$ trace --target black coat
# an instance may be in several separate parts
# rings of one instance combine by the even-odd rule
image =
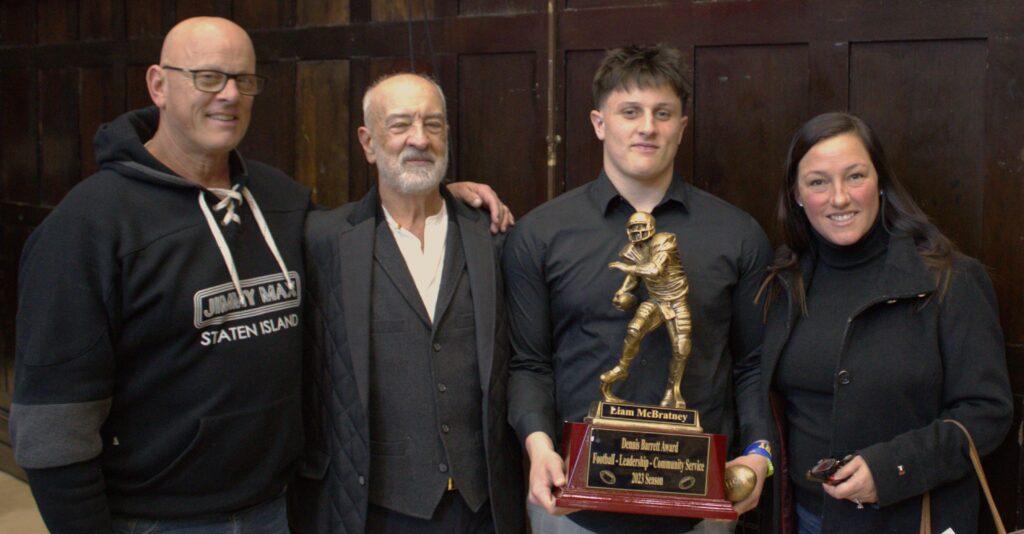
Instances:
[[[848,320],[836,369],[829,455],[834,458],[857,452],[865,459],[874,479],[880,502],[858,510],[853,502],[823,497],[823,533],[918,533],[923,493],[931,491],[933,529],[937,533],[951,527],[957,532],[975,532],[980,491],[969,458],[966,439],[960,430],[942,419],[957,419],[969,429],[982,455],[1000,445],[1012,422],[1012,401],[995,293],[984,269],[976,260],[960,255],[955,256],[951,286],[942,300],[938,297],[934,276],[928,271],[909,236],[891,236],[881,277],[865,291],[865,302]],[[768,397],[779,357],[801,312],[791,295],[792,279],[783,275],[781,292],[768,309],[761,364],[763,396]],[[775,477],[776,494],[789,504],[785,475]],[[813,259],[804,256],[800,265],[804,281],[813,279]],[[794,511],[776,506],[774,523],[778,532],[782,522],[778,513],[791,517]],[[786,467],[801,474],[812,466]],[[775,435],[777,455],[786,452]]]
[[[307,286],[305,291],[308,332],[306,356],[305,396],[306,457],[298,476],[289,487],[289,512],[295,532],[328,534],[365,532],[370,479],[369,430],[367,411],[369,381],[371,277],[379,195],[375,187],[362,200],[328,212],[312,212],[307,220],[306,237]],[[458,219],[472,292],[483,404],[483,428],[488,475],[490,504],[499,534],[523,532],[525,486],[522,481],[521,452],[507,422],[507,387],[509,348],[501,279],[499,239],[490,236],[489,221],[484,214],[455,201],[454,214]]]

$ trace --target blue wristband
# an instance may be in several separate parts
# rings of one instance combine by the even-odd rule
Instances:
[[[766,440],[758,440],[747,446],[742,455],[756,454],[763,456],[770,460],[772,459],[771,447],[769,442]]]
[[[765,457],[768,463],[766,476],[771,476],[774,472],[770,443],[766,440],[759,440],[752,443],[744,450],[743,455],[748,455],[753,454]]]

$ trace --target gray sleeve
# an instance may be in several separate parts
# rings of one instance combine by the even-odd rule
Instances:
[[[24,469],[39,469],[55,467],[81,462],[97,457],[103,451],[99,430],[110,411],[111,399],[102,400],[76,403],[35,405],[14,403],[11,407],[10,428],[16,463]]]

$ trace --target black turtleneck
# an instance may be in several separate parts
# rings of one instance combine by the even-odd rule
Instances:
[[[775,376],[774,386],[786,399],[788,430],[787,453],[791,467],[790,472],[795,484],[795,497],[798,504],[821,516],[823,493],[819,484],[804,480],[804,473],[820,459],[832,456],[830,445],[835,378],[847,322],[870,295],[869,289],[882,271],[889,235],[877,221],[870,231],[857,243],[847,246],[835,245],[814,231],[815,268],[807,288],[807,315],[798,319],[782,352]]]

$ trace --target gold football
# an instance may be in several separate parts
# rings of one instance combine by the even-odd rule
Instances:
[[[726,497],[730,502],[739,502],[746,498],[751,494],[755,487],[757,478],[755,472],[749,467],[742,465],[734,465],[726,468],[724,475],[724,481]]]
[[[631,309],[636,306],[637,300],[636,296],[631,293],[625,292],[617,292],[613,298],[613,305],[618,309],[622,311],[626,311]]]

